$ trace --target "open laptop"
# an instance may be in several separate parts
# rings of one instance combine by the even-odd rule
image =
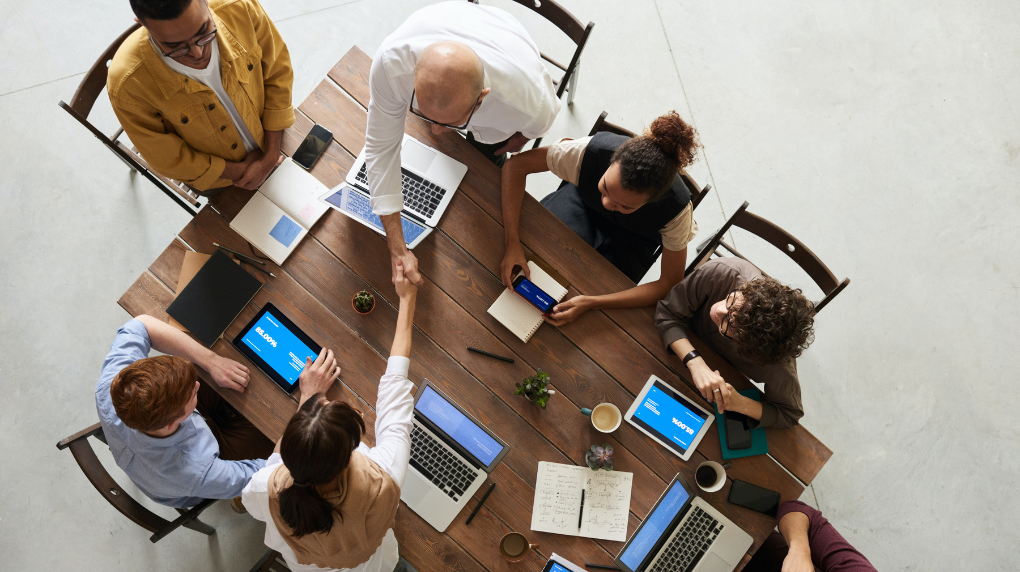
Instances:
[[[439,532],[446,529],[509,450],[508,445],[483,426],[427,380],[423,380],[416,392],[411,441],[410,465],[404,485],[401,489],[401,500]]]
[[[614,563],[625,572],[730,572],[736,567],[754,540],[750,536],[695,493],[678,473],[617,557]]]
[[[412,249],[425,238],[437,224],[467,171],[467,166],[409,136],[404,133],[401,150],[402,192],[403,196],[402,225],[405,241]],[[381,221],[378,216],[372,214],[367,166],[363,149],[346,177],[346,184],[338,186],[319,199],[381,234],[385,234]]]

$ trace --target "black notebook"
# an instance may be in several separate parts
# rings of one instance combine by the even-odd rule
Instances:
[[[221,251],[217,250],[203,266],[167,309],[167,313],[185,327],[200,341],[210,348],[259,290],[263,284]]]

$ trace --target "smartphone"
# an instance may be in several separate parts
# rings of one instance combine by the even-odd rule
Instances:
[[[315,124],[302,142],[293,156],[294,161],[305,169],[310,170],[325,149],[332,137],[332,133],[321,125]]]
[[[757,511],[776,518],[781,498],[781,494],[737,479],[733,479],[728,499],[730,503]]]
[[[752,444],[752,435],[747,416],[743,414],[729,411],[726,411],[724,415],[725,419],[725,427],[727,447],[731,450],[746,449],[750,448]]]
[[[539,288],[522,274],[513,280],[513,289],[519,294],[540,310],[544,315],[556,305],[556,300],[551,296]]]

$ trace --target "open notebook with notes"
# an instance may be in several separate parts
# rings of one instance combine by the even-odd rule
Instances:
[[[543,323],[543,315],[540,310],[511,289],[507,287],[488,310],[489,313],[518,337],[526,343]],[[530,281],[552,297],[558,302],[563,300],[567,293],[567,287],[560,282],[533,260],[527,262],[531,273]]]
[[[594,471],[588,467],[544,462],[540,462],[536,483],[531,529],[535,531],[623,542],[627,539],[633,473],[618,471]]]

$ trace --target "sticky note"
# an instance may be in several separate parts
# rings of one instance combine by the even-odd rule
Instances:
[[[299,217],[303,220],[307,222],[311,222],[314,215],[316,211],[318,205],[314,202],[308,202],[299,212]]]
[[[274,227],[269,234],[284,246],[288,248],[300,232],[301,227],[285,215],[283,215]]]

